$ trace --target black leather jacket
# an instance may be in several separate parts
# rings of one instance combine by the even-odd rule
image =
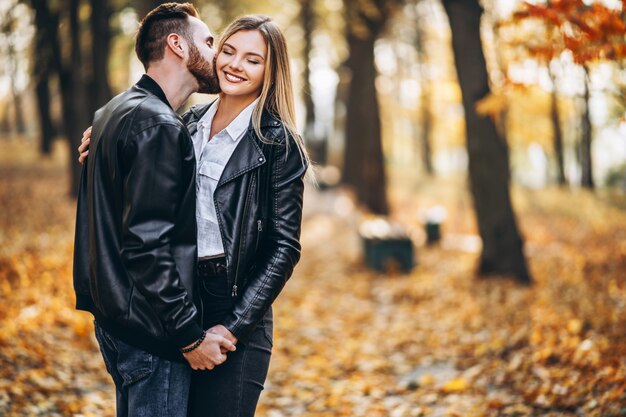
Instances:
[[[291,275],[300,257],[300,237],[304,183],[303,179],[307,168],[301,157],[292,136],[288,138],[281,122],[264,111],[261,126],[261,133],[273,143],[265,143],[258,138],[251,124],[230,158],[224,169],[214,194],[214,202],[226,257],[228,282],[236,299],[232,312],[222,324],[243,342],[263,317]],[[197,131],[197,123],[212,104],[193,106],[183,117],[191,136]]]
[[[74,261],[74,284],[78,308],[92,312],[102,327],[129,344],[169,358],[182,359],[177,349],[198,339],[202,332],[200,315],[193,300],[197,261],[195,207],[195,158],[191,138],[180,117],[173,111],[158,84],[145,74],[137,84],[115,98],[97,112],[94,120],[88,161],[83,168],[78,201]]]

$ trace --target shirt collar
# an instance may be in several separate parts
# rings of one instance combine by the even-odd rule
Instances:
[[[249,126],[253,111],[259,99],[257,98],[239,113],[239,114],[225,129],[228,134],[233,141],[238,141],[243,135]],[[209,131],[214,117],[219,106],[220,99],[218,98],[198,122],[206,131]]]
[[[143,74],[142,78],[135,84],[139,87],[146,90],[151,93],[155,95],[171,108],[171,106],[164,92],[158,83],[147,74]]]

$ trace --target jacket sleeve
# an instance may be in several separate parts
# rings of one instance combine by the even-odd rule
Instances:
[[[247,284],[243,293],[238,299],[231,313],[222,324],[240,340],[245,341],[265,314],[292,274],[294,268],[300,258],[301,252],[300,238],[302,215],[304,183],[304,177],[307,167],[303,161],[293,139],[290,138],[289,150],[286,154],[285,141],[275,146],[274,156],[270,163],[270,206],[267,223],[267,234],[264,240],[264,248],[258,255],[259,259],[255,262],[256,266],[247,278]]]
[[[182,141],[188,140],[186,132],[174,124],[160,124],[131,135],[123,150],[124,178],[122,233],[122,255],[130,278],[138,290],[152,306],[176,346],[183,347],[198,339],[202,333],[197,311],[179,276],[170,246],[175,228],[175,222],[182,193],[186,186],[182,170],[183,152]]]

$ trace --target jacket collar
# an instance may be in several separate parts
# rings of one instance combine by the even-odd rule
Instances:
[[[204,115],[208,110],[217,100],[211,102],[206,104],[201,104],[192,106],[189,111],[195,116],[189,120],[189,123],[197,123]],[[278,118],[274,116],[268,111],[264,109],[262,114],[261,121],[261,128],[268,127],[277,127],[281,124]],[[249,130],[252,129],[252,121],[249,126]]]
[[[260,142],[256,136],[251,121],[245,134],[237,145],[226,165],[217,186],[217,190],[224,184],[266,163],[266,158],[260,147]],[[192,136],[197,132],[197,126],[198,122],[215,102],[193,106],[190,110],[193,116],[187,121],[187,128]],[[261,128],[280,125],[278,119],[271,117],[268,112],[264,111],[262,117]]]
[[[156,81],[146,74],[144,74],[141,78],[136,84],[136,86],[147,91],[152,94],[156,96],[171,108],[171,106],[164,92],[160,86]]]
[[[236,142],[241,139],[249,127],[251,116],[258,101],[258,98],[240,112],[230,123],[225,129],[229,137]],[[204,127],[205,131],[210,130],[211,125],[215,117],[216,111],[220,99],[219,98],[212,103],[212,104],[209,108],[197,122],[200,125]]]

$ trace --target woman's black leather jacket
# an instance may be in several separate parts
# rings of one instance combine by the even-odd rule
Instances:
[[[225,251],[228,283],[236,300],[232,312],[222,324],[240,340],[245,340],[264,315],[280,292],[291,275],[300,257],[300,241],[304,180],[307,164],[303,161],[293,138],[287,134],[280,120],[264,111],[261,124],[261,131],[268,143],[257,136],[251,124],[226,165],[214,194],[214,202]],[[193,106],[183,117],[191,135],[197,131],[197,123],[212,104]]]

